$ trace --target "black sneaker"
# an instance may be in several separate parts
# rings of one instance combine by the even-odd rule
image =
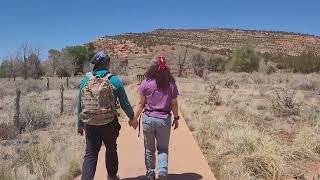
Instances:
[[[167,180],[167,176],[161,176],[160,174],[159,179],[160,180]]]
[[[117,176],[113,178],[109,176],[108,176],[107,180],[120,180],[120,178],[121,177]]]

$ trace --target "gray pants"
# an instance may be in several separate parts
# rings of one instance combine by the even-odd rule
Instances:
[[[155,179],[155,165],[156,161],[155,152],[157,147],[158,155],[158,176],[167,176],[168,172],[168,149],[170,136],[171,126],[171,115],[166,119],[162,119],[151,117],[144,115],[143,120],[144,143],[145,145],[145,163],[147,171],[146,175],[148,179]]]

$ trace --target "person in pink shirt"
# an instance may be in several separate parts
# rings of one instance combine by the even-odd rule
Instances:
[[[143,127],[145,150],[145,163],[147,171],[146,175],[149,180],[154,180],[156,176],[155,173],[155,166],[156,160],[155,151],[158,150],[158,176],[160,180],[164,180],[167,179],[168,171],[168,152],[171,126],[177,129],[179,125],[178,103],[177,98],[179,94],[175,81],[166,62],[165,56],[158,56],[151,61],[151,65],[146,73],[146,78],[140,85],[138,90],[140,97],[139,104],[132,123],[135,129],[136,127],[138,119],[144,109],[143,120]],[[171,111],[174,117],[172,123],[172,118]]]

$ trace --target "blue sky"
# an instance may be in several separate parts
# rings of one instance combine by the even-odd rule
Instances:
[[[266,0],[264,1],[254,0],[143,0],[0,0],[0,58],[14,54],[17,48],[23,43],[29,43],[42,49],[42,57],[46,57],[48,49],[53,48],[60,49],[67,46],[80,44],[104,35],[112,35],[127,32],[140,32],[149,31],[158,28],[208,28],[213,27],[234,28],[268,30],[276,30],[305,33],[320,35],[320,25],[319,21],[320,17],[320,0]]]

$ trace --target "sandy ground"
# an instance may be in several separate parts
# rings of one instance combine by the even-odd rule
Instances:
[[[186,124],[184,119],[180,119],[180,128],[176,130],[172,130],[170,144],[169,171],[169,180],[216,180],[207,162]],[[138,137],[138,132],[129,127],[127,123],[121,122],[122,127],[118,141],[119,165],[119,173],[118,173],[122,180],[135,180],[144,179],[145,172],[143,136]],[[96,180],[102,180],[106,179],[107,175],[104,162],[105,149],[103,147],[99,153],[99,157],[95,179]],[[75,179],[79,180],[80,176]]]

